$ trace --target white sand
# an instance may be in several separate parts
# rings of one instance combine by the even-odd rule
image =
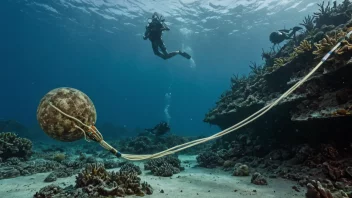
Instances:
[[[299,193],[293,190],[291,186],[297,186],[297,184],[293,182],[281,179],[267,179],[269,185],[265,186],[258,186],[250,183],[251,177],[239,177],[231,176],[231,172],[225,172],[218,169],[206,169],[194,167],[196,163],[195,156],[178,156],[182,161],[187,160],[191,162],[188,164],[183,164],[186,168],[184,171],[171,177],[157,177],[150,174],[144,170],[141,176],[142,181],[146,181],[153,187],[154,191],[153,195],[144,197],[159,198],[159,197],[182,198],[198,197],[205,198],[257,198],[279,198],[304,197],[305,188],[300,188],[301,192]],[[41,188],[50,184],[56,184],[63,187],[75,184],[75,176],[59,179],[57,181],[50,183],[43,182],[46,177],[49,173],[41,173],[30,176],[20,177],[0,180],[0,198],[31,198]],[[143,171],[143,163],[138,163],[138,164]],[[162,188],[165,193],[159,193]],[[256,193],[252,191],[256,189]],[[110,171],[119,169],[108,170]],[[133,197],[137,196],[129,196]]]

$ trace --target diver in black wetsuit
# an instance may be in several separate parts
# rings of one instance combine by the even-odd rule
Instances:
[[[190,60],[191,56],[185,52],[180,51],[180,50],[169,53],[167,51],[162,39],[162,31],[167,31],[171,30],[166,26],[165,22],[164,24],[165,19],[162,19],[162,16],[157,16],[159,15],[155,12],[151,18],[151,22],[146,26],[146,30],[143,37],[144,40],[148,39],[151,41],[154,54],[166,60],[178,54]],[[159,49],[160,47],[161,51],[160,53]]]
[[[297,26],[294,27],[288,30],[286,29],[279,30],[271,33],[269,37],[270,41],[275,45],[276,45],[284,41],[284,40],[291,39],[296,39],[296,32],[302,29],[301,27]]]

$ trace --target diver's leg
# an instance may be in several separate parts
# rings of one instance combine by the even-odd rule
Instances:
[[[184,57],[184,58],[191,59],[191,55],[188,54],[188,53],[181,51],[180,50],[180,55]]]
[[[152,41],[152,47],[154,54],[164,59],[166,59],[166,56],[164,54],[160,53],[158,47],[159,47],[159,43],[156,41]]]
[[[165,57],[164,59],[168,59],[180,53],[180,51],[176,51],[169,53],[168,53],[165,45],[162,40],[159,40],[158,43],[159,48],[160,46],[161,51]]]
[[[169,58],[170,58],[178,54],[179,54],[185,58],[189,59],[192,57],[189,54],[180,50],[169,53],[167,51],[165,45],[162,40],[161,41],[160,45],[159,45],[161,49],[163,54],[167,56]]]

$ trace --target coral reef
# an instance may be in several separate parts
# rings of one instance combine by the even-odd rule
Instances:
[[[315,19],[314,15],[312,18],[309,14],[307,17],[306,16],[302,23],[299,24],[303,26],[306,28],[307,32],[309,32],[313,30],[315,25],[314,24],[314,17]]]
[[[249,66],[251,68],[251,72],[255,75],[261,75],[265,72],[264,71],[261,65],[256,64],[258,63],[252,62],[251,63]]]
[[[32,175],[38,173],[47,173],[47,177],[44,182],[50,182],[54,181],[58,178],[62,178],[69,177],[76,174],[88,164],[93,164],[98,162],[104,164],[105,169],[118,168],[124,164],[116,158],[110,159],[111,154],[105,151],[96,152],[92,152],[92,150],[98,150],[95,144],[73,144],[69,147],[61,146],[61,143],[49,144],[42,142],[37,142],[33,148],[31,147],[32,143],[26,144],[29,140],[18,138],[14,133],[3,133],[7,137],[6,141],[11,142],[11,145],[4,144],[10,148],[4,147],[1,148],[13,149],[12,155],[23,156],[17,153],[20,151],[29,155],[32,157],[14,157],[4,158],[4,160],[0,160],[0,179],[13,178],[15,177]],[[104,153],[108,153],[110,155],[103,156]],[[85,151],[93,154],[88,154],[81,151]],[[20,141],[24,141],[23,145]],[[27,151],[27,146],[30,146]]]
[[[263,175],[261,175],[261,174],[257,172],[253,174],[251,179],[251,183],[258,185],[267,185],[267,182]]]
[[[350,76],[352,69],[352,46],[351,38],[342,41],[340,46],[309,79],[289,96],[283,100],[274,108],[247,126],[216,140],[212,146],[198,156],[197,161],[200,166],[212,168],[217,166],[229,171],[234,164],[240,163],[248,165],[250,173],[259,172],[266,177],[280,177],[296,181],[302,186],[307,185],[311,180],[320,181],[329,180],[335,188],[352,184],[352,167],[352,149],[350,142],[352,128],[349,124],[352,114],[352,80]],[[236,124],[275,100],[307,74],[317,65],[326,54],[352,30],[352,21],[350,17],[352,13],[352,5],[350,1],[345,1],[339,5],[326,3],[318,4],[319,11],[312,16],[306,17],[302,24],[308,30],[296,36],[296,40],[287,41],[280,49],[263,50],[262,57],[266,62],[262,67],[262,73],[252,71],[246,76],[240,77],[236,75],[231,78],[231,89],[224,91],[215,105],[205,116],[204,121],[212,125],[225,129]]]
[[[285,59],[283,58],[277,58],[274,60],[274,64],[273,67],[276,68],[283,66],[285,63]]]
[[[54,185],[51,185],[47,186],[39,190],[41,191],[35,193],[34,198],[42,198],[55,197],[55,195],[56,195],[63,192],[63,189],[61,187]]]
[[[319,8],[319,12],[315,12],[314,14],[315,22],[317,27],[320,27],[328,22],[331,14],[332,14],[332,8],[330,6],[330,0],[327,4],[325,8],[324,5],[325,2],[324,1],[320,4],[316,4],[321,8]]]
[[[308,52],[310,52],[312,50],[312,46],[309,41],[305,40],[303,40],[297,48],[294,48],[294,50],[298,55],[301,54]]]
[[[44,187],[38,192],[33,196],[36,197],[79,197],[123,197],[127,195],[132,195],[143,196],[147,194],[153,194],[153,189],[149,184],[145,182],[141,183],[141,179],[137,175],[135,172],[107,172],[102,164],[95,163],[93,164],[88,164],[83,171],[79,173],[76,177],[76,184],[74,188],[69,187],[64,189],[57,186],[52,185]]]
[[[274,56],[275,58],[277,51],[276,53],[275,48],[272,47],[270,50],[271,51],[264,51],[264,49],[262,49],[262,60],[265,59],[265,65],[271,65],[273,64]]]
[[[349,197],[344,191],[340,190],[338,190],[333,193],[332,194],[328,188],[327,190],[327,185],[325,185],[325,187],[318,181],[312,180],[310,184],[309,182],[307,185],[307,189],[306,198],[347,198]],[[331,185],[330,186],[331,188]]]
[[[69,169],[57,170],[56,170],[52,172],[45,178],[44,182],[52,182],[57,180],[57,178],[64,178],[69,177],[79,172],[77,171],[79,170],[76,170],[68,168]]]
[[[114,161],[116,160],[104,160],[103,163],[104,163],[104,167],[107,169],[109,169],[116,168],[121,166],[121,163],[119,162]]]
[[[147,161],[144,165],[144,169],[146,170],[150,170],[153,175],[158,176],[169,177],[180,172],[180,171],[184,170],[184,167],[181,167],[181,163],[179,159],[177,157],[173,156],[165,156],[165,157],[154,159]]]
[[[76,187],[85,187],[89,185],[95,185],[99,184],[104,181],[109,179],[109,177],[110,177],[108,173],[105,169],[103,165],[101,164],[93,163],[95,164],[87,164],[86,168],[76,176]]]
[[[9,132],[4,132],[0,133],[0,159],[5,160],[12,157],[18,157],[27,160],[29,159],[32,153],[32,143],[29,139],[25,138],[18,137],[15,133]]]
[[[235,165],[235,169],[233,173],[234,176],[249,176],[249,170],[248,166],[240,163],[238,163]]]
[[[125,164],[121,166],[120,170],[121,172],[134,173],[138,175],[140,175],[142,172],[139,166],[136,165],[132,163],[125,163]]]
[[[197,159],[198,164],[202,167],[208,168],[212,168],[223,165],[224,164],[224,160],[216,153],[209,151],[211,152],[205,152],[198,155],[196,159]]]
[[[345,32],[341,31],[337,31],[339,32],[335,32],[331,35],[325,35],[325,39],[324,37],[319,43],[316,43],[314,44],[317,49],[312,53],[318,56],[315,57],[319,59],[320,59],[327,53],[336,45],[339,40],[345,36]],[[330,58],[331,61],[334,58]]]
[[[31,158],[27,160],[23,159],[24,158],[12,157],[8,158],[2,162],[0,162],[0,179],[10,178],[14,177],[30,175],[38,173],[48,173],[47,182],[53,181],[57,178],[62,178],[71,176],[78,173],[87,163],[95,163],[99,161],[105,165],[107,169],[120,167],[122,165],[121,162],[115,159],[113,160],[104,159],[94,156],[89,156],[79,151],[82,150],[79,145],[76,149],[69,148],[64,150],[56,146],[43,146],[42,143],[37,143],[35,148],[33,150],[33,154]],[[77,154],[79,157],[75,157]]]
[[[59,162],[61,162],[65,160],[66,156],[64,153],[57,153],[53,156],[53,160]]]

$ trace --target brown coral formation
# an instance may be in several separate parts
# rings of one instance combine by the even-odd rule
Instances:
[[[0,134],[0,161],[3,160],[14,157],[18,157],[27,160],[31,157],[32,153],[32,143],[29,139],[25,138],[19,137],[14,133],[10,132],[3,132],[1,133]]]
[[[285,63],[285,62],[284,58],[277,58],[274,60],[274,64],[273,67],[276,68],[283,66]]]
[[[312,46],[311,43],[307,40],[303,40],[297,48],[294,48],[294,50],[298,55],[301,54],[308,52],[310,52],[312,50]]]
[[[147,194],[153,194],[153,189],[149,184],[145,182],[141,183],[141,180],[138,176],[136,172],[124,172],[120,171],[116,172],[107,172],[102,164],[95,163],[93,164],[88,164],[84,170],[77,175],[76,180],[76,189],[63,189],[52,186],[45,187],[36,193],[35,197],[42,197],[43,194],[50,194],[47,196],[54,197],[76,197],[77,195],[81,195],[81,197],[123,197],[128,195],[132,195],[143,196]]]
[[[349,197],[345,192],[341,191],[342,190],[332,193],[331,193],[329,189],[326,188],[328,187],[323,187],[323,185],[318,181],[312,180],[310,184],[309,182],[307,185],[307,189],[306,198],[347,198]]]
[[[327,53],[338,43],[341,38],[345,38],[344,37],[346,33],[345,32],[340,30],[341,31],[331,33],[330,35],[325,35],[325,39],[324,37],[319,43],[314,43],[316,50],[312,53],[315,54],[317,59],[319,59],[323,57]],[[332,58],[328,59],[330,60],[334,59]]]
[[[233,173],[234,176],[249,176],[249,170],[248,166],[244,164],[239,163],[235,165],[235,169]]]
[[[102,165],[98,164],[93,164],[87,166],[85,170],[80,173],[76,179],[76,187],[83,187],[87,191],[89,195],[115,196],[135,195],[142,196],[148,193],[152,193],[151,187],[145,183],[141,186],[141,180],[138,176],[136,172],[123,172],[121,171],[108,173]]]
[[[169,177],[180,172],[180,171],[184,170],[184,167],[181,166],[181,162],[177,157],[173,156],[168,156],[164,157],[150,160],[144,164],[144,169],[146,170],[150,170],[153,175],[158,176]]]
[[[255,184],[256,185],[266,185],[268,184],[266,180],[262,174],[261,176],[261,174],[257,172],[253,174],[251,179],[251,183]]]
[[[105,181],[109,179],[110,177],[107,171],[105,170],[104,165],[95,163],[93,164],[87,164],[86,168],[80,173],[76,177],[76,187],[85,187],[89,185],[94,185],[101,184]]]
[[[135,173],[138,175],[140,175],[142,172],[139,166],[136,165],[132,163],[127,162],[126,164],[125,162],[125,164],[121,166],[120,171],[120,172]]]
[[[341,55],[345,53],[350,52],[352,49],[352,44],[351,44],[347,41],[346,40],[341,43],[342,47],[336,51],[336,54]]]

